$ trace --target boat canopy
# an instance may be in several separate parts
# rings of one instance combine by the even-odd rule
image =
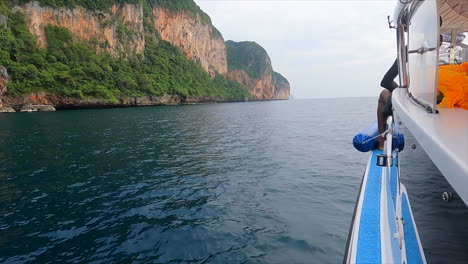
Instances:
[[[442,18],[443,23],[441,30],[444,31],[458,30],[461,31],[468,31],[468,0],[439,0],[439,13]]]
[[[439,14],[442,18],[443,23],[442,28],[443,31],[449,31],[453,29],[463,31],[468,31],[468,1],[464,0],[426,0],[429,1],[437,1],[439,12]],[[416,4],[413,2],[423,2],[421,1],[411,0],[406,2],[402,1],[398,1],[397,6],[395,10],[394,19],[395,22],[399,21],[399,17],[403,14],[404,9]]]

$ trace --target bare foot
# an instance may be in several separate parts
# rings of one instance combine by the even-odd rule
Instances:
[[[379,136],[378,139],[378,149],[383,151],[384,149],[385,142],[385,138],[381,136]]]

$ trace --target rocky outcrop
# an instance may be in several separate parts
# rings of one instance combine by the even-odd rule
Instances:
[[[77,7],[72,9],[66,8],[55,8],[44,6],[40,6],[39,2],[35,1],[21,6],[16,6],[13,10],[22,12],[26,17],[28,21],[28,26],[31,33],[36,36],[39,47],[43,48],[47,47],[47,41],[45,33],[45,26],[49,24],[56,26],[67,28],[73,35],[85,40],[90,41],[94,40],[105,45],[97,45],[96,49],[101,52],[108,52],[114,56],[118,57],[125,51],[131,53],[141,53],[144,51],[145,43],[143,21],[143,7],[139,5],[126,4],[119,6],[115,5],[110,8],[110,12],[90,11],[81,7]]]
[[[289,83],[284,77],[273,71],[270,58],[265,50],[261,46],[254,42],[242,42],[226,41],[229,71],[227,77],[249,88],[249,92],[258,100],[289,99]]]
[[[280,100],[288,100],[290,96],[290,85],[287,79],[280,74],[276,72],[272,72],[272,81],[274,89],[274,92],[273,99]]]
[[[33,93],[26,96],[6,96],[4,99],[6,104],[11,107],[4,107],[5,111],[8,110],[22,112],[51,111],[66,109],[106,108],[144,106],[170,105],[185,104],[190,104],[211,103],[232,101],[234,100],[223,100],[220,98],[215,98],[206,96],[196,97],[184,97],[176,95],[130,97],[120,98],[115,102],[99,99],[84,99],[74,98],[48,93]]]
[[[221,74],[227,74],[227,66],[226,49],[222,35],[209,23],[204,22],[198,13],[194,14],[185,11],[171,12],[169,10],[161,8],[153,8],[154,22],[154,27],[159,33],[162,39],[169,42],[184,52],[187,57],[197,62],[202,68],[213,76],[215,71]]]
[[[14,108],[10,107],[0,107],[0,113],[12,113],[16,112]]]
[[[245,70],[234,70],[228,72],[227,77],[232,80],[237,82],[244,86],[248,87],[251,95],[257,100],[271,100],[275,98],[273,98],[274,92],[274,87],[271,80],[272,80],[271,73],[266,73],[262,74],[259,78],[253,78],[247,74]]]
[[[6,105],[7,105],[15,111],[22,112],[44,112],[55,111],[54,103],[61,101],[57,100],[60,96],[47,93],[34,93],[24,96],[10,96],[8,95],[4,97],[4,101]]]
[[[9,78],[8,73],[6,68],[2,66],[0,66],[0,107],[3,107],[3,103],[2,100],[3,94],[7,91],[7,87]]]
[[[51,112],[56,110],[53,106],[49,105],[38,105],[24,104],[19,110],[19,112]]]

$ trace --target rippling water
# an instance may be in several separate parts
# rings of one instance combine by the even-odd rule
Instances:
[[[66,111],[45,113],[0,115],[0,262],[12,263],[75,262],[107,263],[112,262],[159,263],[341,263],[360,180],[369,154],[356,153],[350,142],[352,137],[374,118],[376,100],[372,98],[283,101],[161,107]],[[403,151],[402,168],[406,184],[429,263],[466,263],[468,259],[468,210],[459,199],[449,204],[442,201],[439,194],[451,188],[421,149]]]

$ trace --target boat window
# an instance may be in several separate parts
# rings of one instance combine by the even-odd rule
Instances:
[[[410,22],[408,35],[408,53],[409,91],[413,98],[426,107],[427,111],[434,111],[436,104],[437,81],[438,59],[439,35],[439,17],[437,11],[437,1],[425,1],[423,2],[413,2],[419,6],[413,14]]]
[[[407,88],[412,98],[429,112],[435,113],[437,107],[462,107],[468,110],[468,99],[464,100],[463,106],[457,106],[455,101],[459,101],[461,94],[450,87],[451,82],[460,89],[460,78],[445,78],[454,75],[447,70],[459,72],[461,68],[466,71],[468,59],[468,4],[467,0],[438,0],[436,1],[409,1],[398,9],[396,15],[400,82],[401,86]],[[410,19],[406,38],[402,30],[403,24],[401,17],[406,14]],[[441,82],[447,90],[442,94],[440,87]],[[456,99],[447,104],[451,96]],[[437,106],[441,99],[445,99],[445,106],[443,101]],[[439,73],[445,70],[445,74]],[[442,35],[442,41],[439,40]]]

